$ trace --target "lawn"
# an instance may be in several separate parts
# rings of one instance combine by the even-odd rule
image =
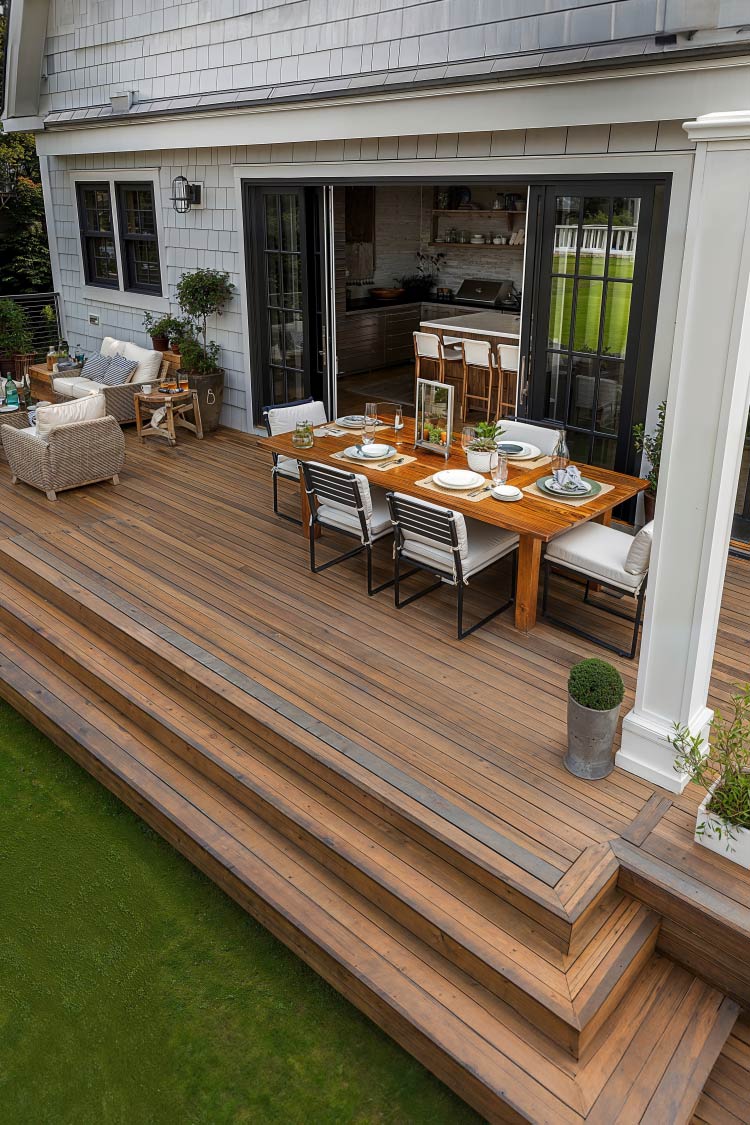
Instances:
[[[0,934],[0,1102],[3,1120],[18,1125],[224,1125],[228,1123],[447,1123],[463,1125],[480,1119],[36,730],[0,701],[0,898],[3,919]]]
[[[587,280],[587,275],[600,273],[604,263],[604,258],[581,254],[579,266],[579,285],[573,343],[574,350],[596,351],[599,343],[599,332],[602,301],[606,300],[602,346],[613,356],[624,356],[630,315],[632,287],[629,283],[616,283],[618,279],[622,282],[632,282],[634,257],[611,258],[609,276],[612,283],[607,284],[606,293],[603,280]],[[574,286],[573,277],[553,277],[551,297],[549,341],[556,341],[555,346],[566,349],[569,338]],[[552,270],[574,270],[574,257],[556,253]]]

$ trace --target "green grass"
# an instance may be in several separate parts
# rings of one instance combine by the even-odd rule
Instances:
[[[597,280],[585,281],[587,275],[601,273],[604,258],[582,255],[579,264],[579,275],[585,279],[579,283],[579,288],[573,344],[575,350],[597,350],[598,344],[601,306],[605,296],[603,282]],[[623,356],[626,348],[632,286],[628,284],[613,284],[607,286],[603,346],[614,356]],[[557,340],[562,348],[567,348],[570,330],[574,284],[573,278],[553,278],[550,318],[550,340]],[[632,281],[634,257],[610,259],[609,278]],[[552,269],[573,271],[575,263],[574,255],[555,254]]]
[[[480,1119],[36,730],[0,701],[0,1103],[3,1120],[18,1125],[173,1125],[243,1123],[413,1123],[463,1125]]]

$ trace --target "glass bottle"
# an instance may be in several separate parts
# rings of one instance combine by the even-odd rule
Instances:
[[[570,462],[569,451],[566,440],[566,431],[563,429],[559,429],[557,440],[552,456],[551,466],[553,470],[566,469]]]
[[[56,360],[57,355],[55,347],[51,345],[48,350],[46,358],[46,365],[48,371],[52,371]]]
[[[18,407],[19,403],[19,397],[17,388],[10,372],[6,373],[5,394],[5,405],[8,407]]]

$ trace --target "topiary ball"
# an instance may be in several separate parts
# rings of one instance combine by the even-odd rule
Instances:
[[[624,696],[624,685],[620,674],[611,664],[596,658],[587,658],[572,667],[569,675],[568,688],[570,695],[580,706],[601,711],[609,710],[620,705]]]

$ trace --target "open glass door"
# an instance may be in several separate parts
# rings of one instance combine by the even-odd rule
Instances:
[[[571,456],[576,460],[624,471],[632,467],[632,425],[645,415],[655,314],[647,307],[646,294],[655,278],[658,292],[659,271],[653,269],[652,233],[657,184],[633,181],[616,186],[594,181],[590,183],[563,183],[531,189],[530,214],[537,215],[532,284],[527,299],[527,416],[566,428]],[[663,197],[659,197],[658,212],[663,209]]]
[[[323,189],[298,185],[247,185],[244,198],[248,295],[253,366],[254,415],[258,418],[264,406],[297,400],[311,395],[327,402],[328,384],[326,334],[327,328],[326,301],[327,287],[325,263]]]

